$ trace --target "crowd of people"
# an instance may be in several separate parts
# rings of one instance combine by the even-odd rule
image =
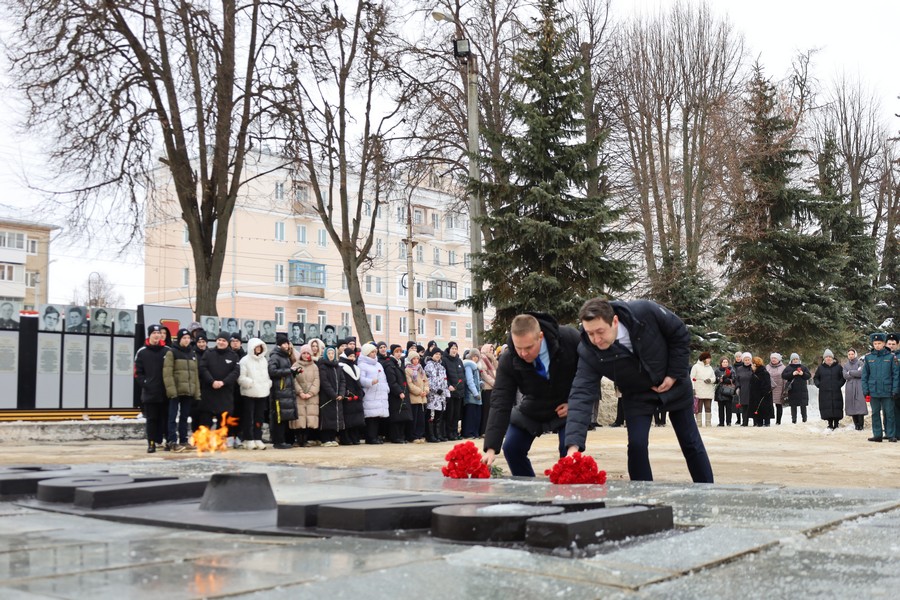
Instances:
[[[268,423],[273,448],[394,443],[428,443],[483,438],[484,462],[490,465],[502,451],[513,475],[535,476],[527,455],[535,438],[548,432],[558,435],[560,457],[585,450],[586,432],[596,427],[602,388],[619,397],[615,425],[628,429],[628,470],[632,480],[653,480],[648,451],[650,425],[672,423],[693,481],[711,483],[714,477],[699,429],[713,425],[713,404],[717,405],[719,427],[781,424],[788,406],[792,423],[808,421],[809,381],[818,388],[819,415],[834,430],[846,414],[852,417],[855,428],[861,431],[871,403],[873,442],[897,441],[895,417],[900,399],[900,334],[872,333],[872,351],[860,358],[852,348],[842,365],[828,349],[813,373],[794,352],[786,365],[778,352],[771,353],[768,362],[748,352],[735,353],[733,362],[725,356],[713,367],[711,353],[702,351],[695,365],[690,365],[690,336],[682,320],[651,301],[615,302],[592,298],[581,308],[579,329],[558,325],[550,315],[539,313],[520,314],[511,322],[508,343],[497,349],[491,344],[462,351],[454,341],[442,349],[433,341],[426,346],[367,342],[359,346],[353,336],[335,340],[334,346],[316,338],[295,346],[287,333],[277,333],[273,347],[255,336],[244,345],[239,334],[219,331],[212,346],[198,323],[179,331],[173,341],[161,325],[149,325],[147,341],[135,356],[135,373],[141,387],[149,450],[188,451],[190,430],[216,427],[224,412],[232,416],[229,443],[233,448],[264,449],[263,424]]]
[[[135,355],[135,375],[141,387],[149,454],[161,449],[177,452],[190,450],[190,434],[201,426],[218,428],[225,412],[233,418],[228,443],[229,447],[255,450],[267,448],[262,435],[264,422],[269,426],[272,448],[279,449],[298,447],[394,443],[433,443],[483,437],[499,354],[491,343],[461,352],[456,341],[441,349],[433,340],[425,347],[409,341],[405,347],[384,342],[357,345],[356,337],[341,338],[332,346],[316,338],[295,346],[286,333],[277,333],[273,348],[256,336],[244,344],[239,333],[219,332],[213,343],[197,322],[189,328],[179,330],[173,340],[162,325],[149,325],[146,343]]]

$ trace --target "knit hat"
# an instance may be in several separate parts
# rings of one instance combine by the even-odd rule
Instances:
[[[449,354],[450,349],[454,347],[457,347],[458,349],[458,344],[454,341],[450,341],[447,346],[446,348],[446,352]]]
[[[225,339],[227,342],[230,338],[230,334],[228,332],[224,331],[219,331],[219,332],[216,337],[216,340],[221,339]]]
[[[470,359],[474,356],[480,358],[481,354],[480,353],[477,349],[473,348],[469,349],[467,349],[464,354],[464,358],[469,359]]]
[[[309,355],[312,356],[312,352],[310,344],[303,344],[299,349],[299,355],[301,356],[305,353],[311,354]]]
[[[777,361],[780,362],[782,361],[782,356],[780,353],[774,352],[772,354],[771,352],[770,358],[776,358]]]
[[[179,340],[185,336],[191,336],[191,332],[189,329],[183,328],[178,330],[177,335],[177,339]]]
[[[431,350],[429,355],[433,358],[435,354],[443,354],[443,352],[438,346],[434,346]]]
[[[826,349],[823,354],[823,358],[830,357],[834,358],[834,354],[830,349]]]
[[[287,334],[282,332],[277,332],[275,340],[276,346],[280,346],[285,343],[289,343],[289,339]]]
[[[200,329],[197,334],[196,336],[196,340],[198,341],[202,340],[204,341],[208,341],[208,337],[207,333],[204,329]]]
[[[880,341],[885,343],[887,339],[887,334],[882,332],[878,332],[870,334],[870,342]]]
[[[195,321],[194,321],[192,322],[191,322],[188,328],[191,333],[196,330],[201,329],[202,327],[199,322]]]
[[[349,348],[345,348],[343,352],[344,356],[351,357],[355,357],[356,353],[353,349],[348,347]]]
[[[236,339],[240,341],[242,340],[241,335],[240,333],[234,332],[229,337],[229,341],[234,340]]]
[[[799,354],[795,353],[792,353],[790,356],[790,361],[792,362],[795,360],[800,361],[800,357]]]
[[[414,359],[419,359],[420,355],[415,351],[414,350],[410,350],[407,354],[406,358],[407,362],[411,362]]]
[[[401,348],[403,347],[397,344],[391,344],[389,348],[389,353],[392,354],[393,354],[396,349]]]
[[[744,352],[741,357],[741,360],[748,358],[752,359],[752,354],[748,352]]]
[[[149,336],[151,333],[156,332],[162,332],[163,329],[161,325],[157,324],[152,324],[147,327],[147,335]]]
[[[411,340],[408,340],[406,344],[406,349],[409,350],[410,348],[414,348],[418,345],[415,341]]]
[[[362,346],[361,354],[368,357],[370,353],[377,351],[377,349],[375,345],[371,343],[367,343]]]
[[[388,346],[386,342],[384,341],[379,341],[377,344],[377,348],[379,348],[379,350],[382,346],[386,347]]]

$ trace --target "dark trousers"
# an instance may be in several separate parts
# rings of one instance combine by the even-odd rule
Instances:
[[[365,440],[367,444],[373,444],[379,442],[379,431],[383,419],[379,417],[367,417],[365,419],[366,429]]]
[[[720,425],[724,425],[731,426],[733,413],[732,403],[730,400],[726,401],[718,402],[718,416]]]
[[[658,409],[653,415],[656,426],[664,426],[666,423],[666,410]]]
[[[623,402],[621,397],[617,399],[617,403],[616,418],[613,425],[621,426],[625,424],[625,418],[624,407]]]
[[[669,411],[669,419],[673,427],[693,481],[699,483],[713,483],[713,475],[708,456],[695,420],[692,405],[679,410]],[[627,417],[628,447],[627,451],[629,476],[632,481],[652,481],[653,477],[649,459],[649,432],[653,415],[632,415]]]
[[[513,476],[535,477],[535,473],[529,458],[528,454],[535,438],[531,433],[510,423],[502,447],[502,451]],[[564,443],[565,439],[565,427],[562,427],[557,433],[559,440],[559,453],[561,458],[565,456],[567,451]]]
[[[253,440],[262,440],[262,424],[264,420],[264,412],[268,401],[268,397],[259,398],[247,397],[242,397],[242,407],[243,411],[240,416],[241,438],[248,441]]]
[[[417,439],[425,439],[425,423],[426,419],[425,412],[425,404],[411,404],[412,420],[409,425],[411,430],[407,440],[410,441]]]
[[[482,407],[480,424],[479,429],[479,436],[483,436],[485,432],[489,413],[491,398],[491,394],[492,390],[482,390],[481,396],[482,398]]]
[[[807,406],[799,406],[801,414],[802,420],[804,422],[808,421],[807,420]],[[797,406],[791,406],[791,411],[792,423],[797,423]]]
[[[747,427],[745,426],[749,426],[750,420],[750,407],[749,403],[742,405],[741,412],[741,416],[742,420],[741,425]]]
[[[775,405],[776,409],[776,424],[780,425],[782,420],[783,414],[783,408],[784,408],[782,404],[777,404]]]
[[[191,410],[191,405],[193,398],[189,396],[181,396],[168,400],[168,423],[166,440],[170,443],[188,444],[188,420]]]
[[[329,442],[335,441],[337,436],[337,431],[332,429],[322,429],[319,433],[320,440],[323,444]]]
[[[212,411],[201,409],[197,411],[197,426],[204,426],[211,430],[213,424],[213,419],[217,417]]]
[[[450,396],[447,400],[447,404],[444,416],[444,436],[449,440],[454,440],[460,437],[459,423],[462,417],[462,398]]]
[[[148,442],[162,443],[168,414],[168,402],[164,400],[159,402],[144,402],[142,405],[142,412],[145,418],[145,429]]]
[[[462,437],[467,438],[474,438],[478,437],[481,420],[482,405],[470,404],[464,404],[462,419]]]

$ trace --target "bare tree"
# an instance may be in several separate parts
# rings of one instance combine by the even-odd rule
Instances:
[[[96,307],[118,307],[124,305],[124,299],[121,293],[119,293],[114,284],[102,273],[92,272],[82,286],[76,287],[73,291],[71,298],[72,304]]]
[[[121,239],[123,247],[140,238],[147,190],[161,170],[172,180],[181,218],[187,226],[196,274],[197,295],[196,314],[215,314],[230,220],[242,180],[246,153],[272,130],[267,126],[265,98],[259,92],[260,78],[276,70],[280,56],[269,40],[305,4],[288,0],[277,3],[223,1],[218,4],[180,0],[128,0],[97,2],[86,0],[2,0],[8,22],[17,25],[6,48],[16,88],[24,95],[29,110],[24,124],[31,133],[49,141],[51,166],[60,174],[59,191],[53,198],[63,205],[73,225],[84,228],[103,205],[98,199],[112,198],[116,207],[105,226],[121,221],[121,210],[129,216]]]
[[[666,14],[636,18],[621,27],[610,51],[614,65],[611,80],[617,108],[615,141],[623,151],[627,183],[622,200],[644,235],[644,260],[651,284],[656,278],[659,266],[684,253],[689,268],[697,269],[702,250],[715,244],[715,224],[728,198],[726,191],[733,183],[723,176],[729,163],[734,164],[733,130],[725,126],[735,124],[735,102],[740,96],[742,82],[743,42],[728,22],[716,19],[706,3],[695,7],[678,3]]]

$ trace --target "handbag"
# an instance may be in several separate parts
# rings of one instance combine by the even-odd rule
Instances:
[[[693,400],[693,410],[694,414],[698,414],[699,410],[699,400],[698,396],[694,395]]]

